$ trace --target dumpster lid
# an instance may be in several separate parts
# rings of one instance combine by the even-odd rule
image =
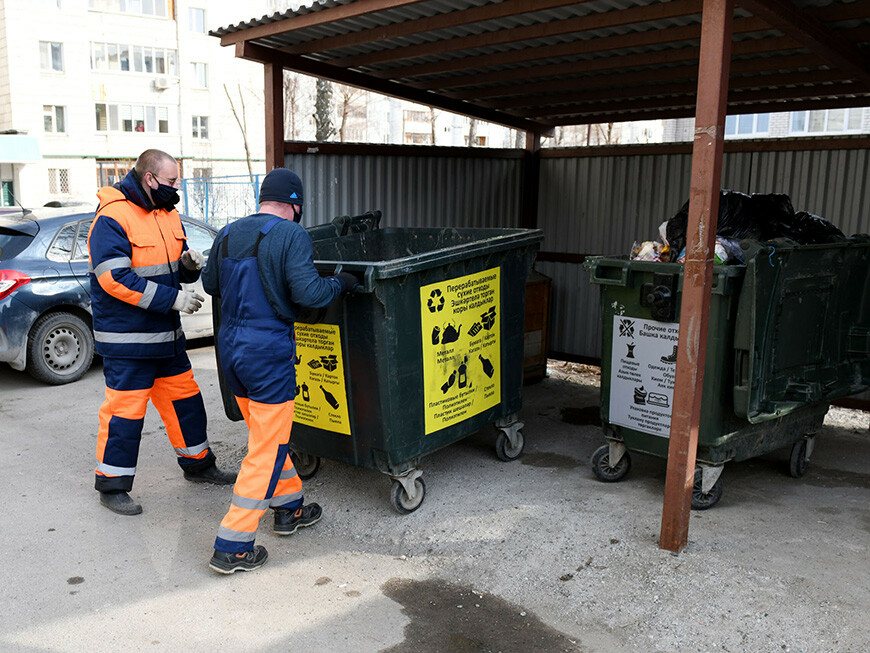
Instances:
[[[372,270],[373,277],[382,279],[401,276],[476,256],[485,255],[541,243],[544,233],[537,229],[439,228],[381,228],[376,230],[314,241],[315,263],[319,265],[339,265],[348,270]]]
[[[870,386],[870,284],[870,238],[858,236],[833,244],[801,245],[785,240],[749,244],[745,279],[739,300],[735,328],[735,372],[734,399],[735,413],[753,423],[775,418],[812,403],[825,402],[857,393]]]

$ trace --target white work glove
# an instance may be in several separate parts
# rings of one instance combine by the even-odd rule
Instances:
[[[201,270],[205,260],[203,255],[199,250],[193,249],[188,249],[183,252],[181,256],[181,261],[185,268],[192,271]]]
[[[172,309],[187,314],[192,314],[200,309],[205,298],[199,295],[195,291],[188,289],[183,289],[178,291],[176,299],[172,306]]]

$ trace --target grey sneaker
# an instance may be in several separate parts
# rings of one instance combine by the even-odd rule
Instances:
[[[242,553],[232,553],[215,550],[213,555],[209,563],[209,567],[215,571],[222,574],[231,574],[237,571],[251,571],[263,566],[266,562],[268,558],[268,554],[265,548],[261,545],[256,545],[253,550]]]

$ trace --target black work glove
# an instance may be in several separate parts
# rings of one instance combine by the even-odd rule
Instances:
[[[359,278],[354,274],[347,272],[341,272],[335,276],[340,279],[344,282],[346,290],[344,291],[349,293],[355,290],[361,283]]]

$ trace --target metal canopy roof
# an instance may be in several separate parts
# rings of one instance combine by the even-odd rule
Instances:
[[[545,132],[558,125],[685,117],[695,116],[702,0],[334,0],[325,0],[314,5],[211,31],[225,45],[235,45],[237,55],[525,130]],[[731,114],[862,106],[870,105],[870,0],[736,0],[727,112]]]

